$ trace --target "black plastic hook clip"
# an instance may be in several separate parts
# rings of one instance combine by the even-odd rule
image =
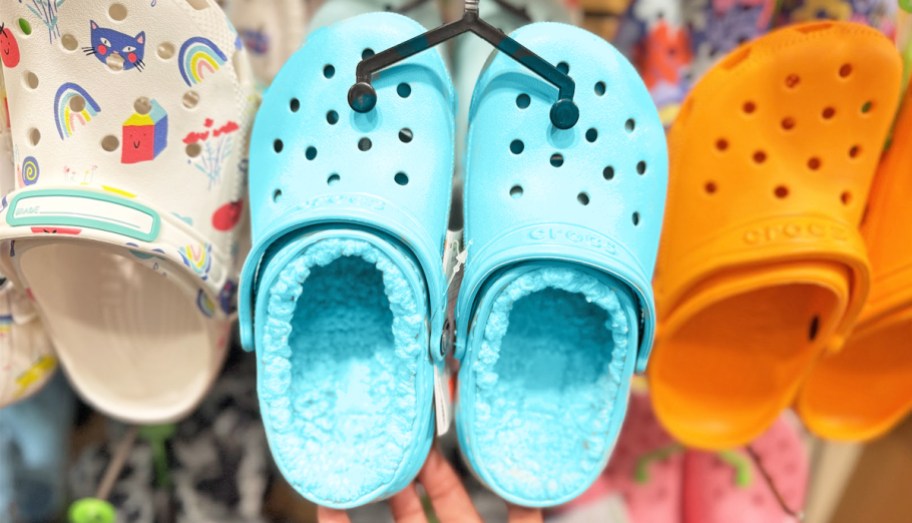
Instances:
[[[579,109],[573,101],[575,90],[575,83],[570,77],[513,39],[480,18],[478,11],[478,0],[466,0],[463,18],[432,30],[374,55],[359,62],[356,71],[356,82],[349,90],[348,101],[351,108],[360,113],[370,112],[376,105],[378,95],[370,83],[374,73],[464,33],[471,32],[480,37],[502,52],[558,88],[558,99],[551,107],[550,118],[553,125],[560,129],[571,129],[579,120]]]

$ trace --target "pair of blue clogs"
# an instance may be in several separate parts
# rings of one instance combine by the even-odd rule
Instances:
[[[381,72],[373,79],[379,102],[364,115],[350,109],[346,97],[359,60],[424,32],[420,24],[397,14],[372,12],[317,30],[286,64],[267,91],[255,123],[250,148],[250,197],[254,244],[242,275],[239,303],[243,346],[257,352],[259,400],[272,451],[284,475],[302,495],[323,506],[346,508],[390,496],[414,480],[434,439],[434,379],[446,359],[441,350],[447,306],[448,278],[443,266],[454,164],[455,91],[439,51],[429,50]],[[649,95],[633,67],[611,45],[582,29],[562,24],[536,22],[511,35],[549,62],[563,65],[575,81],[580,121],[568,131],[553,127],[548,117],[557,89],[506,56],[494,54],[477,81],[469,115],[464,190],[466,264],[455,310],[459,380],[456,421],[462,451],[478,477],[504,499],[527,506],[548,506],[567,501],[584,491],[604,468],[624,417],[631,375],[645,368],[655,324],[651,285],[666,192],[667,158],[664,133]]]

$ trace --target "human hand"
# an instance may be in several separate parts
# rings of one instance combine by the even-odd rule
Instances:
[[[424,487],[430,500],[439,523],[482,523],[482,519],[475,508],[458,475],[438,450],[433,448],[416,481]],[[414,482],[389,499],[388,503],[395,523],[428,523],[427,518]],[[541,523],[543,519],[542,510],[517,506],[507,503],[509,523]],[[317,514],[319,523],[350,523],[350,519],[345,511],[319,507]]]

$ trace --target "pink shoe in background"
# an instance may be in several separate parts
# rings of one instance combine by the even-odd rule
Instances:
[[[644,393],[632,392],[628,413],[613,455],[598,485],[610,492],[618,493],[623,497],[630,523],[682,523],[684,460],[683,448],[670,437],[660,425],[653,413],[649,396]]]
[[[777,500],[775,494],[746,450],[715,452],[688,451],[684,466],[684,523],[794,523],[797,518],[788,514]],[[798,512],[803,511],[809,474],[807,451],[794,418],[787,412],[765,433],[750,445],[789,509]]]

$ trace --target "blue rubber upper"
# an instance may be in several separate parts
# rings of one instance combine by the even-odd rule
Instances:
[[[250,156],[250,197],[253,245],[242,272],[239,293],[241,341],[245,350],[253,350],[253,303],[260,264],[268,248],[284,235],[330,224],[366,227],[394,237],[414,253],[427,280],[433,341],[439,340],[444,319],[445,281],[441,263],[449,206],[453,164],[454,90],[442,59],[436,49],[420,54],[375,75],[373,84],[379,98],[375,109],[363,115],[350,109],[345,96],[355,80],[355,70],[365,48],[378,52],[425,31],[409,18],[390,13],[369,13],[311,33],[305,46],[290,58],[267,91],[253,128]],[[399,136],[402,129],[411,130],[412,140],[405,144]],[[370,139],[371,149],[359,150],[359,140]],[[328,122],[328,113],[334,110],[339,120],[334,125]],[[408,177],[406,186],[397,181],[398,172]],[[281,140],[281,152],[276,152],[276,140]],[[300,106],[292,111],[293,98]],[[328,183],[335,173],[339,181]]]
[[[651,97],[631,64],[606,41],[580,28],[556,23],[535,23],[517,30],[511,36],[551,63],[565,62],[576,85],[575,101],[580,111],[580,121],[570,130],[559,130],[550,125],[549,112],[558,90],[505,55],[496,55],[479,79],[472,100],[466,163],[465,200],[465,239],[468,249],[466,270],[457,306],[457,356],[464,354],[468,328],[482,286],[498,269],[533,259],[553,259],[580,263],[605,272],[629,286],[638,300],[642,315],[637,370],[644,371],[653,339],[655,312],[651,284],[665,204],[668,163],[664,132]],[[529,107],[519,108],[518,96],[529,95]],[[511,150],[513,140],[522,141],[522,151],[518,155]],[[552,155],[561,154],[564,162],[558,167],[551,165]],[[586,138],[590,128],[598,133],[593,143]],[[603,95],[596,92],[598,82],[604,83]],[[642,161],[643,175],[637,172]]]

